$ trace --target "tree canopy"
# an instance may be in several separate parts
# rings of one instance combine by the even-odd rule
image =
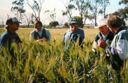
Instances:
[[[112,14],[119,15],[122,19],[127,20],[128,20],[128,0],[122,0],[118,3],[121,5],[122,4],[126,5],[125,8],[120,9]]]

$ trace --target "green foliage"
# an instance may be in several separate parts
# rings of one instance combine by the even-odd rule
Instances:
[[[75,7],[73,4],[69,4],[65,7],[66,9],[66,11],[63,11],[62,15],[65,16],[63,15],[68,15],[70,19],[72,16],[72,10],[76,8]]]
[[[69,27],[67,22],[63,25],[67,28]]]
[[[17,18],[21,19],[19,20],[23,19],[23,17],[22,19],[23,15],[26,11],[24,8],[24,0],[14,0],[12,3],[13,6],[11,7],[11,11],[15,13]]]
[[[40,20],[40,14],[42,9],[42,5],[44,2],[44,0],[31,0],[33,1],[25,0],[27,1],[27,5],[31,8],[33,12],[32,15],[32,19],[35,20]],[[31,3],[32,1],[32,5]]]
[[[78,16],[74,16],[74,17],[77,21],[78,25],[81,27],[83,27],[83,21],[81,20],[82,18]]]
[[[120,0],[119,4],[128,4],[128,0]]]
[[[52,27],[57,27],[55,26],[59,25],[58,21],[53,21],[49,23],[49,26]]]
[[[119,4],[122,4],[126,5],[124,8],[120,9],[117,11],[112,14],[119,15],[122,19],[127,20],[128,20],[128,0],[120,0]]]
[[[127,7],[120,9],[112,14],[117,15],[119,16],[124,20],[128,20],[128,5]]]

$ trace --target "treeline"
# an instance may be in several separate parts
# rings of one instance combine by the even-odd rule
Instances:
[[[98,14],[99,16],[100,14],[104,16],[105,19],[108,15],[109,14],[105,11],[107,11],[107,7],[111,4],[110,1],[111,0],[65,0],[65,3],[63,4],[65,8],[65,10],[62,10],[62,14],[63,16],[67,16],[68,18],[73,17],[73,15],[74,11],[78,11],[79,15],[78,16],[82,19],[80,19],[82,23],[83,24],[85,25],[87,20],[93,21],[92,22],[96,27],[97,25]],[[26,24],[31,24],[31,21],[35,19],[36,19],[40,20],[41,18],[41,14],[43,5],[45,1],[46,0],[34,0],[31,2],[28,0],[24,1],[26,0],[14,0],[12,3],[11,11],[14,13],[15,13],[16,17],[22,21],[23,19],[26,20]],[[127,20],[128,14],[128,12],[127,7],[128,1],[126,0],[120,0],[119,4],[124,4],[127,6],[124,9],[120,9],[120,10],[114,13],[114,14],[118,15],[123,18],[121,19]],[[44,10],[44,13],[42,14],[46,14],[51,20],[52,21],[56,21],[57,14],[57,10],[55,8],[52,10]],[[28,16],[26,13],[27,10],[24,8],[27,4],[28,5],[32,11],[32,14]]]

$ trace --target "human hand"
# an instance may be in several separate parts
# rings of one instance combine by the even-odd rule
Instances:
[[[98,41],[98,46],[102,48],[105,48],[107,45],[105,41],[104,42],[103,38],[100,38]]]

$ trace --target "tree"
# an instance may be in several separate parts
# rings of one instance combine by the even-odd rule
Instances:
[[[81,19],[81,23],[82,21],[83,22],[84,17],[86,21],[86,18],[84,16],[86,12],[90,10],[91,6],[90,2],[92,1],[90,0],[72,0],[70,1],[74,3],[76,7],[79,12]],[[88,14],[89,14],[89,13],[88,12]],[[82,23],[82,24],[83,24],[84,23]]]
[[[14,12],[14,13],[19,20],[22,20],[23,14],[25,13],[24,4],[24,0],[14,0],[12,3],[13,7],[11,7],[11,11]]]
[[[84,17],[85,15],[85,19],[87,19],[91,20],[94,19],[95,26],[97,26],[97,20],[98,14],[103,14],[105,19],[107,15],[106,14],[106,9],[109,4],[110,4],[109,0],[91,0],[90,3],[90,8],[88,8],[92,11],[90,12],[91,11],[86,11]],[[85,21],[86,21],[87,20],[85,20]]]
[[[127,20],[128,20],[128,0],[122,0],[118,3],[121,5],[121,4],[125,4],[127,6],[123,8],[118,10],[112,14],[120,16],[124,21]],[[124,24],[125,24],[125,23],[124,22]]]
[[[52,10],[45,10],[45,14],[46,12],[48,16],[49,13],[49,15],[53,22],[54,21],[56,20],[56,9],[55,8]]]
[[[28,6],[32,9],[33,13],[33,17],[37,20],[40,20],[40,14],[42,9],[42,5],[44,2],[44,0],[33,0],[33,3],[31,5],[30,2],[27,0],[27,2]]]
[[[50,27],[57,27],[55,26],[59,25],[58,21],[51,21],[49,24]]]
[[[126,20],[128,20],[128,0],[122,0],[118,3],[121,4],[125,4],[127,6],[124,8],[119,10],[118,12],[120,13],[120,17],[121,17]]]
[[[104,18],[106,18],[106,9],[109,4],[110,6],[110,4],[109,0],[101,0],[101,8],[99,12],[100,13],[102,14],[103,12]]]
[[[119,16],[123,19],[128,20],[128,7],[124,7],[126,8],[120,9],[117,11],[112,14],[114,14]]]
[[[25,20],[27,24],[27,27],[29,27],[32,22],[32,14],[30,15],[24,14]]]
[[[101,6],[103,6],[103,2],[105,1],[102,0],[92,0],[91,3],[91,11],[92,15],[91,13],[91,18],[94,17],[95,25],[96,27],[97,25],[97,17],[100,12],[101,14],[101,9],[104,8],[104,7]],[[105,15],[106,8],[107,7],[105,7],[104,13]]]
[[[0,17],[1,21],[0,19],[0,29],[2,27],[3,29],[4,25],[4,22],[3,17]]]
[[[118,3],[121,4],[123,4],[128,5],[128,0],[122,0]]]
[[[69,20],[72,16],[72,13],[73,9],[76,9],[74,4],[72,4],[70,0],[63,0],[62,2],[65,8],[65,10],[62,10],[62,14],[63,16],[67,16]]]
[[[62,11],[63,13],[62,12],[63,16],[65,15],[69,15],[68,16],[70,19],[72,16],[72,10],[76,7],[72,4],[67,5],[69,6],[65,6],[66,10],[67,11]]]
[[[64,27],[68,27],[66,28],[70,27],[68,26],[68,22],[67,21],[64,25]]]

